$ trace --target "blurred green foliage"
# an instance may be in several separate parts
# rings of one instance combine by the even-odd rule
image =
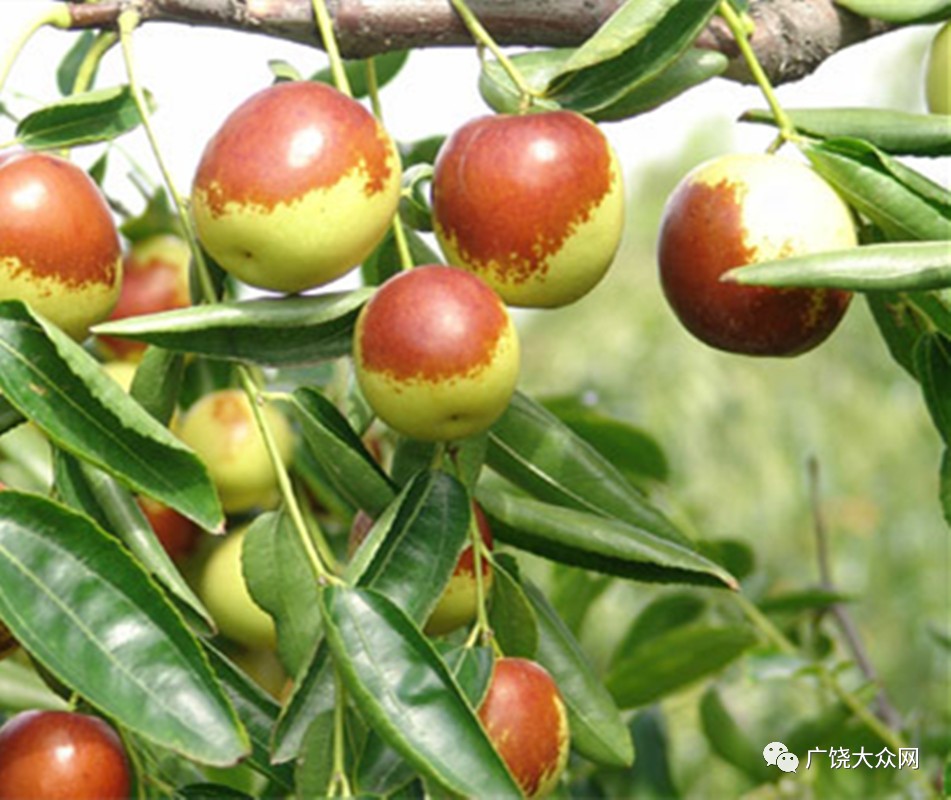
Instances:
[[[657,278],[654,250],[663,201],[689,167],[729,149],[730,128],[705,125],[678,156],[630,176],[628,236],[607,280],[589,297],[555,315],[535,311],[523,319],[524,364],[521,388],[534,395],[573,394],[657,437],[670,463],[670,479],[654,490],[673,516],[698,538],[741,540],[754,550],[756,566],[743,588],[753,600],[819,585],[816,539],[807,465],[811,458],[819,463],[820,513],[828,530],[835,588],[854,599],[849,606],[880,678],[923,750],[948,751],[948,654],[933,632],[946,630],[949,619],[949,544],[938,498],[937,472],[942,445],[929,419],[918,386],[890,358],[862,297],[856,297],[844,323],[825,346],[795,359],[755,359],[716,352],[690,337],[668,309]],[[748,658],[726,675],[726,700],[754,744],[763,746],[799,719],[828,707],[808,680],[782,673],[772,680],[777,664]],[[664,701],[674,784],[685,797],[738,796],[752,786],[748,778],[715,757],[699,729],[699,688]],[[640,608],[671,590],[615,581],[595,602],[581,640],[602,668]],[[861,781],[837,780],[836,796],[886,790],[882,773]],[[706,592],[728,618],[737,612],[723,592]],[[851,655],[836,643],[832,655],[847,661]],[[794,638],[813,628],[784,628]],[[769,786],[757,789],[756,796],[774,796]],[[849,744],[815,741],[811,747]]]

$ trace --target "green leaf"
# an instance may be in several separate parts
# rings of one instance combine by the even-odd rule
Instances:
[[[835,187],[850,204],[882,229],[890,240],[946,240],[951,238],[951,222],[934,204],[935,197],[921,195],[921,187],[912,188],[894,175],[889,158],[867,143],[854,139],[835,139],[816,144],[806,144],[801,148],[818,173]]]
[[[252,796],[240,790],[221,784],[204,782],[189,785],[175,790],[174,800],[255,800]]]
[[[403,268],[400,254],[391,228],[374,251],[362,264],[361,273],[367,285],[377,286],[383,283],[389,278],[399,273]],[[409,249],[413,266],[444,263],[442,259],[426,242],[420,235],[410,228],[403,228]]]
[[[0,616],[31,655],[60,681],[134,733],[204,764],[231,765],[249,750],[247,735],[220,688],[195,638],[149,576],[117,542],[84,517],[44,498],[11,491],[0,493]]]
[[[760,610],[768,613],[793,615],[827,610],[830,606],[851,601],[853,597],[836,591],[819,588],[782,592],[771,595],[763,599],[758,603]]]
[[[409,56],[409,50],[399,50],[385,53],[367,60],[344,60],[344,67],[353,97],[358,98],[368,97],[370,93],[369,83],[367,77],[367,66],[372,60],[375,70],[376,84],[378,89],[382,88],[396,77],[407,61]],[[330,67],[320,70],[312,75],[310,80],[336,85]]]
[[[632,88],[605,105],[594,108],[585,108],[584,113],[592,119],[599,122],[616,121],[633,117],[659,107],[692,88],[705,82],[723,73],[729,65],[729,58],[719,52],[697,48],[689,48],[661,72],[645,82],[639,82]]]
[[[464,488],[450,476],[439,472],[419,474],[378,517],[375,524],[347,567],[344,577],[349,583],[382,589],[417,623],[421,623],[429,616],[457,562],[459,552],[469,524],[470,504]],[[274,735],[274,757],[279,763],[296,757],[312,718],[333,706],[334,680],[324,641],[313,650],[306,666],[297,677],[293,694],[280,719]]]
[[[174,351],[198,354],[214,358],[270,365],[287,365],[321,361],[350,354],[353,328],[358,312],[372,291],[360,289],[351,292],[238,301],[198,306],[107,322],[94,327],[94,334],[144,341]]]
[[[257,604],[274,618],[278,639],[278,654],[289,675],[297,674],[309,657],[321,633],[321,623],[318,605],[319,589],[306,551],[288,514],[282,511],[263,514],[255,519],[246,533],[242,549],[242,570],[251,595]]]
[[[169,202],[165,188],[158,188],[148,198],[145,210],[138,216],[125,220],[120,227],[120,231],[124,237],[133,243],[158,235],[168,234],[184,237],[179,217]]]
[[[751,779],[756,784],[779,779],[783,774],[777,769],[770,770],[762,755],[762,748],[753,744],[746,735],[724,704],[717,689],[712,686],[705,691],[700,703],[700,714],[701,726],[711,750],[728,763],[735,767]]]
[[[943,453],[940,469],[939,480],[939,492],[943,514],[946,523],[951,527],[951,452],[946,448]]]
[[[434,164],[439,150],[447,137],[440,134],[409,142],[398,142],[398,148],[402,165],[405,169],[420,163]]]
[[[568,713],[572,747],[581,755],[597,763],[609,766],[629,766],[634,760],[633,743],[615,702],[605,688],[577,641],[536,586],[526,581],[524,588],[537,616],[539,636],[537,659],[551,674],[562,693]]]
[[[445,653],[444,660],[456,678],[464,695],[472,707],[478,709],[487,694],[495,663],[495,651],[490,647],[470,647],[464,646],[453,647]]]
[[[927,406],[936,427],[946,445],[951,443],[951,339],[938,332],[923,336],[919,341],[914,352],[915,371],[921,384]]]
[[[477,493],[477,498],[491,519],[493,534],[500,540],[555,561],[600,572],[648,582],[672,582],[737,587],[735,579],[718,565],[690,549],[627,523],[560,506],[546,504],[499,490],[484,488]]]
[[[611,585],[613,579],[608,576],[595,574],[585,570],[556,563],[553,570],[553,584],[549,593],[553,605],[567,626],[576,636],[580,634],[591,607]]]
[[[606,20],[595,34],[573,52],[572,56],[562,65],[561,74],[578,71],[615,58],[645,39],[663,20],[681,0],[627,0]]]
[[[489,613],[489,621],[494,635],[502,651],[508,656],[534,659],[538,650],[539,632],[535,611],[518,579],[518,565],[514,559],[505,555],[498,555],[492,575],[491,603]]]
[[[288,790],[294,785],[290,767],[272,764],[268,752],[269,740],[280,710],[275,700],[221,653],[205,641],[203,645],[207,656],[225,694],[234,707],[250,738],[252,752],[247,761],[249,766],[275,784]]]
[[[505,69],[496,59],[485,59],[479,77],[478,87],[483,100],[494,110],[500,113],[516,114],[521,112],[522,98],[519,89],[512,81]],[[513,56],[509,59],[522,76],[528,86],[538,93],[542,93],[551,79],[560,72],[562,67],[573,55],[575,49],[538,50]],[[561,107],[556,101],[536,96],[529,111],[536,112],[557,109]]]
[[[418,624],[425,622],[440,598],[457,564],[461,550],[467,541],[471,515],[471,503],[465,488],[453,477],[442,471],[419,473],[404,489],[368,536],[347,572],[347,577],[373,589],[386,597]]]
[[[649,703],[673,693],[705,677],[717,673],[757,642],[757,637],[748,627],[736,625],[711,626],[699,624],[678,627],[652,638],[630,650],[617,654],[605,682],[608,689],[622,708],[632,708]]]
[[[355,432],[336,408],[316,390],[304,387],[294,392],[293,397],[296,416],[301,425],[306,443],[333,483],[338,492],[356,508],[364,509],[372,518],[378,516],[396,495],[396,489]]]
[[[25,417],[0,394],[0,434],[5,433],[25,421]]]
[[[689,547],[689,540],[657,509],[599,452],[537,403],[523,394],[516,392],[507,410],[490,430],[486,462],[490,468],[539,499],[621,520],[668,540]]]
[[[654,637],[664,634],[680,626],[692,623],[698,620],[706,608],[704,600],[694,594],[680,592],[657,597],[641,610],[615,648],[615,653],[624,653],[632,651]]]
[[[272,59],[268,61],[268,67],[277,82],[299,81],[304,78],[293,64],[281,59]]]
[[[141,119],[130,89],[127,85],[85,92],[45,106],[23,118],[16,127],[16,136],[21,145],[32,149],[52,149],[78,146],[115,139],[139,126]]]
[[[454,793],[485,797],[522,797],[520,790],[487,737],[471,705],[466,700],[453,675],[429,642],[397,606],[373,590],[326,588],[321,601],[327,639],[343,681],[369,725],[421,773]]]
[[[584,404],[576,397],[564,397],[541,401],[543,405],[579,436],[589,443],[623,474],[636,482],[645,478],[661,481],[667,480],[669,476],[669,467],[665,454],[656,440],[644,431],[630,424],[602,413]]]
[[[79,482],[84,484],[105,522],[103,527],[120,538],[148,571],[177,599],[187,607],[189,613],[207,633],[216,628],[209,614],[183,577],[156,536],[143,512],[130,493],[103,471],[75,459],[67,454],[62,454],[62,459],[73,476],[74,485]],[[98,514],[93,519],[100,520]]]
[[[333,778],[334,764],[334,711],[328,710],[317,716],[311,724],[305,737],[295,772],[295,785],[298,797],[306,798],[328,797],[328,789]]]
[[[10,403],[39,427],[59,447],[81,459],[95,465],[134,490],[162,502],[211,531],[221,529],[223,518],[216,492],[201,461],[125,393],[81,347],[56,328],[34,316],[17,300],[0,302],[0,389]]]
[[[878,244],[769,261],[728,271],[721,279],[747,285],[837,288],[859,291],[920,291],[951,287],[951,244],[946,241]]]
[[[169,424],[176,410],[183,380],[185,360],[184,355],[156,347],[147,348],[135,373],[129,393],[150,415],[163,425]]]
[[[89,31],[83,31],[75,40],[73,45],[61,61],[57,69],[56,76],[57,87],[61,95],[68,96],[72,94],[78,72],[97,37],[96,33]],[[97,64],[90,79],[90,87],[94,83],[99,64]]]
[[[898,24],[924,23],[941,21],[951,16],[951,2],[947,0],[836,0],[837,4],[861,16],[879,19]]]
[[[885,292],[877,292],[866,295],[867,302],[879,331],[895,361],[914,377],[916,377],[913,355],[914,349],[921,335],[926,332],[925,322],[912,302],[905,295]]]
[[[8,658],[0,662],[0,709],[6,712],[37,709],[60,710],[69,710],[69,704],[49,689],[34,669],[27,667],[15,660]]]
[[[710,20],[719,4],[719,0],[681,0],[673,3],[669,0],[631,0],[616,14],[628,13],[634,16],[660,7],[666,11],[660,18],[652,21],[649,34],[641,37],[636,32],[632,38],[637,42],[615,57],[575,72],[572,63],[581,64],[587,59],[572,58],[563,66],[561,72],[550,80],[546,96],[562,106],[583,112],[606,107],[618,101],[660,74],[687,50]]]
[[[844,137],[863,140],[889,153],[904,155],[935,156],[951,154],[951,116],[920,114],[873,108],[803,108],[785,110],[795,127],[801,133],[824,139]],[[776,125],[772,111],[758,109],[745,112],[739,119],[743,121]]]

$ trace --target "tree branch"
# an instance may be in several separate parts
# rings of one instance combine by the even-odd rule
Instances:
[[[836,51],[889,30],[888,24],[861,18],[827,0],[754,0],[750,8],[756,31],[750,40],[772,83],[778,84],[798,79],[810,73]],[[139,9],[143,22],[169,22],[253,32],[321,47],[309,0],[104,0],[98,3],[70,2],[73,28],[113,28],[122,9],[132,4]],[[342,54],[349,58],[362,58],[397,49],[443,46],[472,46],[472,40],[447,0],[328,0]],[[564,47],[580,45],[622,4],[620,0],[471,0],[471,8],[500,45]],[[727,28],[716,18],[698,40],[698,46],[723,52],[732,60],[726,77],[745,82],[751,80]]]

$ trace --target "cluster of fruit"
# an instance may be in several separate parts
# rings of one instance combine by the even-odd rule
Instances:
[[[399,435],[447,443],[481,433],[500,417],[515,391],[519,368],[519,341],[508,307],[551,308],[572,304],[601,281],[618,251],[625,216],[622,171],[606,138],[594,124],[574,112],[550,112],[480,118],[459,129],[442,147],[433,171],[432,214],[435,233],[449,266],[428,263],[403,272],[380,285],[360,313],[354,333],[353,364],[359,386],[376,415]],[[373,253],[398,213],[402,176],[397,148],[378,121],[357,102],[320,83],[292,82],[272,86],[249,99],[230,116],[205,149],[194,183],[191,208],[200,243],[230,275],[249,286],[281,294],[310,291],[343,276]],[[721,283],[722,273],[745,264],[857,245],[852,213],[839,196],[805,165],[773,155],[733,155],[702,164],[684,178],[667,203],[659,235],[658,258],[662,288],[674,312],[691,333],[714,348],[753,355],[796,355],[828,338],[847,309],[849,293],[829,290],[778,290]],[[125,259],[108,204],[88,175],[65,159],[39,152],[0,153],[0,299],[20,299],[78,341],[99,321],[183,308],[191,303],[189,245],[174,236],[154,237],[136,244]],[[553,788],[568,758],[567,714],[557,687],[544,668],[532,662],[506,656],[498,660],[478,715],[527,797],[543,796]],[[172,426],[207,465],[225,511],[235,517],[279,504],[278,478],[249,401],[242,391],[221,388],[197,400]],[[79,787],[60,765],[20,754],[70,750],[76,763],[94,764],[86,791],[97,797],[128,796],[131,773],[118,736],[100,720],[78,714],[26,712],[0,729],[0,795],[19,794],[42,775],[60,787]],[[274,621],[251,599],[241,571],[243,526],[212,548],[197,579],[199,593],[225,636],[250,649],[274,649]],[[437,637],[471,623],[477,612],[476,559],[468,546],[424,630]],[[146,497],[141,507],[170,555],[181,563],[194,552],[200,533],[190,521]],[[145,345],[101,336],[96,343],[117,380],[128,385]],[[262,410],[281,461],[289,466],[294,454],[294,431],[279,410],[269,405]],[[352,521],[349,554],[353,555],[373,523],[362,511]],[[479,507],[473,508],[486,553],[492,549],[492,533]],[[482,560],[484,588],[492,584],[491,562]]]

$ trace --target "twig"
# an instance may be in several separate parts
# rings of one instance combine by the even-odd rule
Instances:
[[[902,729],[902,718],[888,698],[862,640],[857,627],[847,606],[839,601],[831,605],[828,609],[841,633],[860,671],[867,680],[879,688],[875,700],[879,716],[891,729]],[[822,512],[819,481],[820,473],[818,460],[810,457],[807,466],[809,475],[810,499],[817,550],[817,557],[821,588],[829,592],[835,592],[829,549],[829,540],[826,522]]]

